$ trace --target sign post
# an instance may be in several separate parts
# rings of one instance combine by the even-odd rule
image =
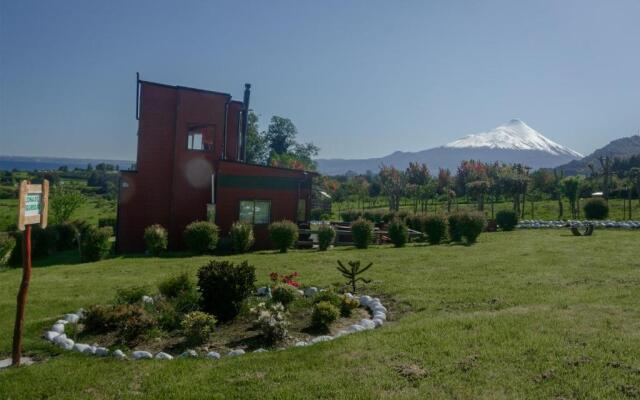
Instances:
[[[12,365],[16,366],[20,366],[22,347],[22,341],[24,322],[24,317],[28,291],[31,275],[32,266],[31,261],[31,225],[39,223],[44,229],[47,225],[48,207],[49,182],[45,179],[41,185],[34,185],[30,184],[25,180],[20,183],[18,229],[23,232],[22,249],[23,270],[22,281],[17,297],[17,303],[16,316],[14,330],[12,354]]]

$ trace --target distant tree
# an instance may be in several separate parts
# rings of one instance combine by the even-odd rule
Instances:
[[[252,111],[248,114],[247,139],[247,144],[246,157],[248,163],[257,164],[266,164],[267,162],[269,151],[269,143],[265,132],[260,132],[258,124],[259,120],[258,116]]]
[[[53,222],[58,223],[69,221],[74,212],[85,203],[86,199],[82,194],[74,190],[64,188],[59,185],[53,187],[49,203]]]
[[[67,165],[63,165],[58,168],[58,171],[63,172],[68,172],[69,169]]]
[[[578,208],[578,201],[581,182],[581,178],[577,176],[567,177],[562,181],[563,185],[563,191],[564,195],[568,198],[570,205],[571,210],[572,218],[577,218]]]
[[[277,116],[273,116],[270,123],[265,137],[270,151],[268,163],[273,166],[278,166],[299,169],[315,170],[315,162],[311,159],[318,154],[319,148],[312,143],[307,143],[303,144],[296,142],[297,129],[291,120]]]
[[[88,163],[86,170],[88,171],[92,171],[93,169],[93,167],[91,163]]]
[[[389,209],[393,211],[399,211],[400,200],[405,191],[406,181],[406,176],[404,172],[396,169],[395,167],[382,165],[379,173],[380,181],[383,191],[389,198]]]

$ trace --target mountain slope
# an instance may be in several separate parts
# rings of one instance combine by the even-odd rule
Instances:
[[[533,168],[554,167],[582,157],[579,153],[552,141],[519,120],[512,120],[489,131],[466,136],[443,146],[417,152],[403,152],[397,151],[384,157],[365,159],[317,159],[318,170],[323,173],[331,175],[342,174],[348,171],[364,173],[368,170],[376,172],[382,164],[394,166],[403,169],[411,162],[425,163],[433,172],[440,168],[447,168],[454,170],[462,160],[471,159],[488,162],[523,163]]]
[[[602,156],[608,156],[614,158],[622,158],[640,154],[640,135],[633,135],[635,136],[626,137],[614,140],[605,146],[596,150],[592,153],[579,160],[574,160],[564,165],[558,166],[557,169],[562,170],[568,175],[574,175],[580,173],[589,173],[588,164],[592,164],[599,167],[599,163],[598,158]]]

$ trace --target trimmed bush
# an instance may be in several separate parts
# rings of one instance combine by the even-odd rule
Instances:
[[[215,329],[216,322],[217,322],[215,317],[209,314],[199,311],[194,311],[187,314],[181,322],[181,330],[186,339],[187,343],[191,345],[199,345],[207,342],[210,338]]]
[[[115,301],[116,304],[133,304],[137,303],[141,301],[143,296],[147,295],[150,292],[149,287],[145,286],[132,286],[134,287],[122,288],[117,290]]]
[[[319,226],[318,231],[319,251],[326,251],[333,242],[334,242],[336,235],[335,229],[330,225],[324,224]]]
[[[337,307],[330,303],[325,301],[320,302],[315,304],[313,308],[312,316],[311,317],[313,326],[320,328],[324,330],[328,330],[329,325],[333,322],[337,320],[340,315],[340,311]]]
[[[193,292],[198,291],[194,283],[191,279],[188,273],[185,272],[183,273],[168,277],[161,281],[158,285],[159,292],[164,296],[170,299],[176,298],[185,293],[189,292]]]
[[[417,214],[412,214],[408,216],[407,217],[405,221],[405,222],[408,228],[418,231],[422,232],[424,223],[425,216]]]
[[[282,253],[286,253],[288,249],[294,245],[298,239],[298,226],[292,222],[284,219],[283,221],[275,222],[269,225],[269,232],[270,238],[275,247]]]
[[[326,302],[331,304],[340,309],[342,302],[342,297],[331,290],[324,290],[316,293],[313,299],[313,303],[316,304],[322,302]]]
[[[388,232],[389,236],[395,247],[404,247],[407,242],[409,238],[408,230],[406,225],[402,221],[398,219],[394,219],[388,226]]]
[[[354,309],[358,308],[360,304],[358,298],[354,297],[348,297],[344,294],[341,298],[340,311],[341,316],[345,317],[349,317],[352,313]]]
[[[591,220],[599,220],[606,219],[609,214],[609,207],[605,200],[601,198],[591,198],[585,202],[583,207],[585,218]]]
[[[80,247],[81,253],[81,260],[84,262],[89,262],[98,261],[106,257],[109,253],[111,248],[111,244],[109,240],[111,235],[110,228],[96,228],[91,226],[86,228],[81,236],[81,243]]]
[[[484,214],[477,212],[473,212],[469,213],[463,213],[459,224],[459,228],[462,236],[468,244],[472,244],[476,242],[477,238],[482,232],[484,228],[485,221]]]
[[[84,332],[96,334],[100,334],[112,331],[116,327],[113,326],[112,313],[112,307],[95,304],[87,307],[81,321],[84,326]]]
[[[166,230],[162,225],[158,224],[154,224],[147,227],[144,232],[144,240],[146,249],[149,254],[156,256],[167,250],[168,242],[168,234]]]
[[[430,244],[435,245],[440,244],[444,240],[446,236],[447,224],[447,219],[444,215],[438,214],[432,214],[425,216],[421,230],[426,236],[427,240]]]
[[[361,211],[353,210],[345,210],[340,213],[341,218],[343,222],[352,222],[356,220],[362,216],[362,212]]]
[[[501,210],[496,213],[496,222],[499,227],[504,231],[511,231],[515,229],[515,227],[518,223],[518,216],[516,212],[512,210]]]
[[[219,238],[218,231],[219,233],[218,227],[213,223],[206,221],[195,221],[186,226],[183,235],[184,241],[189,251],[196,254],[203,254],[210,253],[214,251]]]
[[[202,298],[201,302],[204,311],[208,312],[216,316],[218,320],[226,322],[235,318],[238,314],[245,299],[253,292],[256,279],[255,271],[255,267],[245,261],[236,265],[228,261],[218,261],[212,260],[206,265],[200,268],[198,272],[198,286]]]
[[[112,332],[116,331],[116,336],[119,342],[131,345],[135,345],[139,338],[157,325],[157,321],[140,305],[122,304],[114,306],[107,306],[95,305],[88,307],[81,321],[84,324],[84,332],[98,334]]]
[[[373,224],[369,221],[368,221],[361,218],[356,221],[352,223],[351,227],[353,240],[355,247],[362,249],[366,249],[373,240],[374,234],[373,235],[374,228]]]
[[[366,210],[362,215],[363,218],[375,224],[379,224],[383,222],[383,220],[384,212],[380,211]]]
[[[448,229],[449,239],[454,242],[460,242],[462,239],[461,220],[463,217],[463,212],[456,212],[448,215]]]
[[[296,299],[297,293],[295,288],[290,285],[283,283],[281,283],[274,286],[271,291],[272,299],[273,302],[281,303],[285,307],[291,303]]]
[[[234,253],[243,253],[249,251],[255,242],[252,224],[240,222],[235,222],[232,226],[230,230],[230,235],[232,247]]]

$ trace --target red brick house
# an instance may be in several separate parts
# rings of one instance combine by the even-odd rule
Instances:
[[[139,120],[137,158],[134,170],[121,172],[117,215],[116,248],[118,252],[135,252],[144,250],[143,233],[146,226],[159,223],[169,231],[169,249],[182,249],[182,231],[191,221],[212,219],[219,227],[223,236],[227,234],[233,222],[240,220],[253,223],[257,249],[270,246],[267,229],[269,223],[284,219],[300,222],[308,221],[311,196],[311,180],[313,173],[303,171],[249,164],[245,163],[247,119],[251,85],[245,85],[244,102],[232,100],[231,95],[207,90],[161,84],[137,79],[136,116]]]

